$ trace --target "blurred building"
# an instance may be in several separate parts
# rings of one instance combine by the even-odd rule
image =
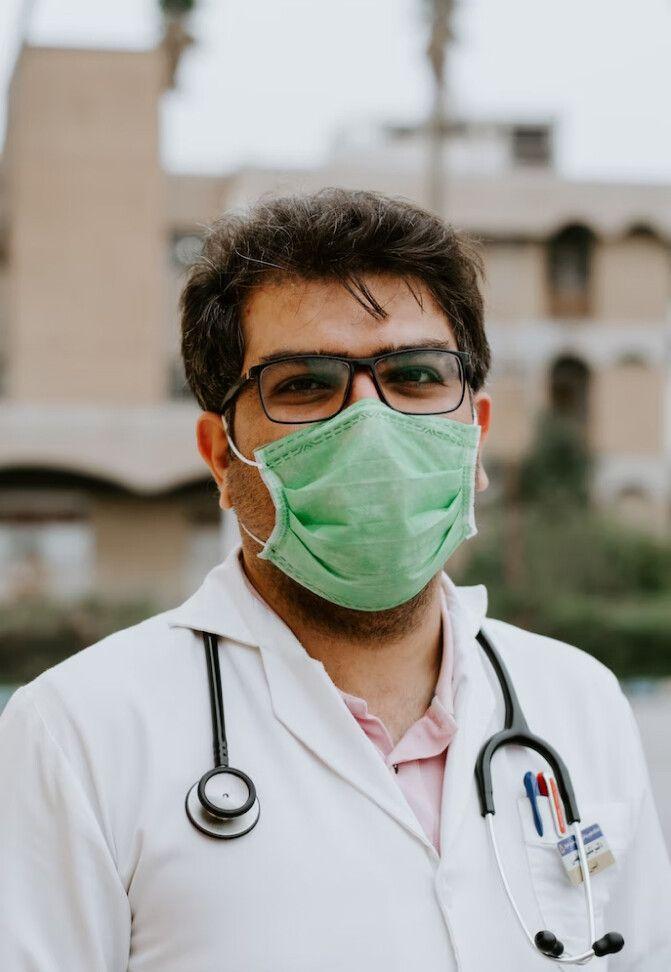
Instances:
[[[307,189],[329,184],[382,190],[426,202],[426,148],[422,131],[410,127],[345,133],[327,165],[311,172],[248,169],[223,177],[177,176],[162,172],[159,157],[159,107],[167,76],[164,50],[133,52],[23,46],[11,85],[8,132],[0,183],[0,600],[37,589],[64,598],[95,590],[116,598],[148,594],[165,605],[190,592],[220,555],[236,528],[220,522],[215,488],[195,447],[194,426],[198,410],[184,385],[178,350],[177,300],[185,269],[198,249],[204,225],[227,208],[247,203],[268,190]],[[553,128],[550,122],[515,124],[453,122],[445,133],[448,166],[446,214],[453,223],[482,239],[487,267],[487,318],[495,358],[490,387],[496,409],[488,453],[495,483],[529,446],[537,415],[547,406],[580,419],[596,455],[594,498],[667,534],[671,529],[671,370],[670,362],[671,185],[589,184],[562,180],[553,167]]]

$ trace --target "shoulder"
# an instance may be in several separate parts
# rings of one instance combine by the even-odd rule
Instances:
[[[578,647],[498,620],[487,620],[483,627],[506,666],[530,725],[542,735],[557,732],[578,744],[588,738],[600,742],[605,753],[615,745],[639,752],[638,734],[630,705],[615,674],[598,660]]]
[[[166,678],[172,683],[184,678],[195,658],[193,651],[189,651],[189,630],[169,627],[168,612],[164,612],[116,632],[83,649],[47,670],[15,692],[7,708],[15,719],[21,711],[27,719],[31,710],[37,715],[52,738],[67,751],[71,752],[98,737],[107,736],[114,745],[123,744],[132,726],[136,728],[154,699],[164,698],[167,693]]]
[[[116,631],[70,656],[58,664],[47,669],[29,684],[35,696],[39,697],[48,692],[69,692],[100,687],[109,692],[158,665],[165,664],[171,646],[179,635],[178,630],[170,627],[168,623],[170,612],[166,611],[123,629]]]
[[[487,618],[484,629],[507,664],[541,683],[551,681],[558,687],[568,682],[606,694],[621,694],[619,683],[613,672],[596,658],[578,647],[547,636],[535,633],[501,620]]]

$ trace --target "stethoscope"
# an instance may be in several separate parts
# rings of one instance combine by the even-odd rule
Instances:
[[[229,766],[217,637],[209,632],[202,632],[207,664],[213,734],[214,768],[204,773],[200,780],[191,787],[186,796],[186,813],[192,824],[204,834],[223,839],[232,839],[249,833],[257,824],[261,812],[255,786],[251,778],[242,771]]]
[[[568,964],[581,964],[595,957],[619,952],[624,947],[624,939],[618,932],[609,932],[596,941],[594,910],[590,875],[580,823],[580,816],[569,773],[559,754],[543,739],[531,733],[507,670],[499,654],[481,629],[477,637],[495,672],[501,687],[505,706],[504,728],[486,741],[480,751],[476,764],[475,772],[482,816],[486,821],[498,869],[506,894],[519,923],[531,946],[550,959]],[[583,880],[589,929],[588,947],[584,952],[574,956],[564,955],[564,945],[552,931],[542,930],[533,936],[527,927],[516,904],[504,872],[493,825],[495,811],[491,770],[493,754],[507,745],[520,745],[531,749],[543,757],[553,769],[566,814],[567,822],[571,824],[576,843]]]
[[[581,964],[595,957],[616,953],[624,947],[624,938],[618,933],[611,931],[596,941],[594,910],[590,874],[580,824],[580,817],[569,773],[558,753],[545,741],[530,731],[507,670],[497,651],[481,629],[476,637],[492,665],[501,687],[505,706],[504,728],[484,744],[477,759],[475,771],[482,815],[486,820],[497,866],[506,894],[519,923],[532,948],[552,960],[569,964]],[[542,930],[533,936],[524,922],[505,875],[493,825],[494,807],[491,764],[494,753],[507,745],[521,745],[533,750],[544,758],[552,768],[565,809],[567,822],[571,824],[577,847],[583,880],[589,929],[588,949],[577,955],[565,955],[562,943],[552,931]],[[186,813],[192,824],[203,834],[222,839],[232,839],[249,833],[259,821],[260,807],[254,783],[247,774],[229,766],[217,637],[209,632],[203,632],[211,706],[214,764],[189,790],[186,797]]]

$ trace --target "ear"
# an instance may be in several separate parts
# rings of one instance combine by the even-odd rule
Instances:
[[[196,425],[196,438],[198,451],[210,469],[220,492],[219,506],[223,509],[233,509],[228,483],[228,471],[230,464],[230,455],[226,433],[223,425],[221,416],[213,412],[205,411],[199,416]]]
[[[491,414],[491,398],[487,393],[480,391],[474,395],[473,400],[476,417],[476,422],[480,425],[481,430],[477,461],[475,487],[477,492],[485,491],[489,484],[489,480],[482,463],[482,449],[490,428]]]

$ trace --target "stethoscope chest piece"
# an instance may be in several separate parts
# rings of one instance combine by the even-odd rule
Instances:
[[[217,639],[213,633],[202,632],[205,649],[212,719],[214,767],[205,773],[189,790],[186,796],[185,806],[187,817],[194,827],[205,835],[223,839],[237,838],[250,832],[257,824],[260,814],[260,808],[254,783],[246,773],[229,765]]]
[[[260,808],[254,784],[246,774],[239,770],[226,766],[220,766],[206,772],[189,790],[186,797],[186,813],[194,827],[206,835],[222,839],[230,839],[245,835],[255,827],[260,815]]]

